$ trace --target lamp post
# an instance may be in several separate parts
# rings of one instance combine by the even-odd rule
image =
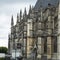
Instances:
[[[37,47],[35,46],[33,50],[33,60],[36,60],[37,54]]]
[[[15,44],[15,60],[16,60],[16,42]]]

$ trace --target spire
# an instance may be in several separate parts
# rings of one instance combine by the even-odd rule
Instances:
[[[17,23],[21,22],[19,20],[19,14],[17,14]]]
[[[26,17],[27,13],[26,8],[25,9],[24,14]]]
[[[22,18],[22,10],[20,10],[20,21]]]
[[[8,40],[10,40],[10,33],[8,36]]]
[[[23,14],[23,19],[27,17],[27,14],[26,7]]]
[[[31,4],[30,6],[29,13],[31,13],[32,7],[31,9]]]
[[[14,24],[14,23],[13,19],[14,21],[13,16],[12,14],[11,21],[11,26],[15,25]]]

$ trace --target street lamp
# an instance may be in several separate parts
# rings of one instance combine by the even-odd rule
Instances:
[[[15,60],[16,60],[16,42],[15,44]]]
[[[36,60],[37,54],[37,47],[35,46],[33,50],[33,60]]]

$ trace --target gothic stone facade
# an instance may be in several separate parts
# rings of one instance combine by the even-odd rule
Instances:
[[[12,51],[16,49],[21,50],[21,52],[20,52],[22,55],[24,60],[26,59],[29,60],[27,59],[34,60],[32,59],[37,60],[60,60],[60,4],[58,2],[60,1],[56,0],[48,0],[50,1],[46,0],[37,0],[37,2],[35,6],[36,7],[32,7],[30,6],[29,12],[27,15],[26,7],[24,12],[22,16],[22,11],[20,11],[20,14],[17,14],[17,21],[15,26],[13,20],[13,15],[11,21],[11,33],[9,35],[9,46],[8,44],[9,48],[9,53],[12,54]]]

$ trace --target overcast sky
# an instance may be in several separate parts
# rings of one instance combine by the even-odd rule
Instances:
[[[35,5],[36,1],[37,0],[0,0],[0,46],[4,46],[8,47],[8,35],[10,32],[10,27],[11,17],[13,14],[14,18],[14,22],[16,22],[16,17],[17,13],[19,13],[21,8],[23,11],[26,6],[27,10],[28,10],[30,4],[33,5]]]

